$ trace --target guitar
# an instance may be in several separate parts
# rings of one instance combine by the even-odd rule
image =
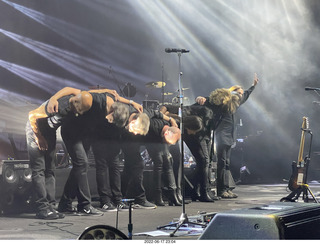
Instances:
[[[292,191],[296,190],[305,184],[305,178],[307,169],[307,165],[308,166],[303,157],[303,156],[305,137],[306,130],[310,129],[309,128],[309,122],[307,117],[303,117],[303,120],[301,130],[302,128],[301,136],[299,152],[298,158],[298,162],[293,161],[292,166],[292,174],[288,184],[289,189]]]

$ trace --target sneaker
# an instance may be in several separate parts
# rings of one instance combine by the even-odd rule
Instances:
[[[225,191],[221,193],[220,197],[224,199],[228,199],[233,198],[227,191]]]
[[[106,203],[102,205],[101,210],[104,212],[110,212],[117,211],[117,208],[111,203]]]
[[[86,215],[102,215],[102,212],[96,209],[90,205],[88,206],[87,206],[81,209],[78,209],[78,213]]]
[[[129,211],[129,206],[126,204],[122,202],[120,202],[117,206],[117,210],[120,211]]]
[[[71,214],[75,214],[77,211],[77,209],[71,205],[69,205],[59,204],[58,209],[57,211],[61,213]]]
[[[65,217],[65,214],[61,213],[55,209],[51,204],[49,208],[52,212],[55,212],[58,216],[59,219],[61,219]]]
[[[238,195],[234,193],[230,190],[228,190],[227,193],[233,198],[237,198],[238,196]]]
[[[53,211],[52,211],[49,209],[43,209],[45,210],[40,210],[40,211],[36,213],[36,218],[40,219],[49,220],[58,219],[59,217],[57,213]]]
[[[133,203],[133,208],[136,209],[154,209],[158,207],[155,204],[151,203],[150,202],[146,200],[146,201],[134,204]]]

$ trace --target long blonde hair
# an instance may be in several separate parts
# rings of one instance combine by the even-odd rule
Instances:
[[[222,88],[218,88],[210,93],[209,100],[210,103],[219,106],[221,106],[224,111],[227,112],[234,113],[239,106],[240,102],[240,97],[236,94],[232,94],[230,90],[231,89]]]

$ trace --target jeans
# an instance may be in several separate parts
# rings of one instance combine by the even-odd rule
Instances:
[[[120,146],[118,141],[105,139],[96,139],[92,144],[92,149],[94,156],[96,164],[96,176],[97,188],[100,199],[101,207],[106,203],[112,202],[117,205],[121,202],[122,198],[121,187],[121,182],[120,159]]]
[[[55,172],[56,152],[56,130],[41,131],[42,135],[46,138],[48,145],[48,150],[44,151],[39,150],[33,130],[31,129],[30,122],[27,122],[26,129],[26,134],[27,146],[32,174],[32,180],[34,197],[35,205],[38,211],[44,210],[49,208],[50,204],[55,204],[55,177],[54,170]]]
[[[125,163],[123,173],[123,195],[127,198],[134,198],[136,203],[140,203],[146,201],[145,189],[143,185],[143,180],[144,162],[140,154],[140,143],[132,141],[122,142],[122,150],[124,154]]]
[[[202,194],[206,192],[209,185],[208,172],[209,168],[210,156],[210,139],[206,138],[200,139],[195,136],[190,135],[186,135],[184,139],[184,140],[191,152],[195,158],[196,162],[196,165],[194,177],[194,186],[196,189],[199,183],[200,187],[200,194]]]
[[[76,130],[67,128],[62,125],[61,130],[61,134],[66,147],[72,162],[72,168],[70,172],[66,183],[64,189],[64,191],[59,204],[63,206],[69,205],[70,206],[76,197],[78,201],[77,209],[82,209],[86,207],[91,205],[91,197],[87,174],[88,166],[88,159],[87,154],[90,148],[90,142],[82,135],[80,129]]]

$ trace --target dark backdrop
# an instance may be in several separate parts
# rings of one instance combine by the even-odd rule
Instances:
[[[289,177],[291,162],[297,159],[301,132],[302,116],[308,116],[314,137],[312,160],[312,178],[319,179],[318,169],[319,161],[315,152],[319,152],[319,96],[315,91],[304,91],[305,86],[320,87],[319,76],[319,0],[283,0],[227,0],[119,0],[115,1],[107,0],[0,0],[0,127],[1,137],[0,154],[2,158],[7,158],[11,149],[7,145],[9,132],[22,139],[28,111],[40,104],[61,88],[68,86],[84,89],[98,85],[104,87],[115,89],[120,93],[127,83],[131,83],[137,91],[133,99],[141,103],[147,99],[170,103],[177,93],[178,85],[178,55],[174,53],[166,53],[164,48],[185,48],[191,51],[181,56],[182,80],[183,87],[190,88],[184,91],[185,104],[191,104],[198,95],[206,96],[214,89],[239,84],[247,88],[252,84],[254,73],[258,74],[260,83],[248,101],[238,112],[242,122],[239,138],[246,138],[245,159],[255,177],[261,180],[281,180]],[[162,96],[162,89],[145,87],[151,81],[166,81],[164,92],[174,93],[169,96]],[[239,163],[236,148],[234,163]]]

